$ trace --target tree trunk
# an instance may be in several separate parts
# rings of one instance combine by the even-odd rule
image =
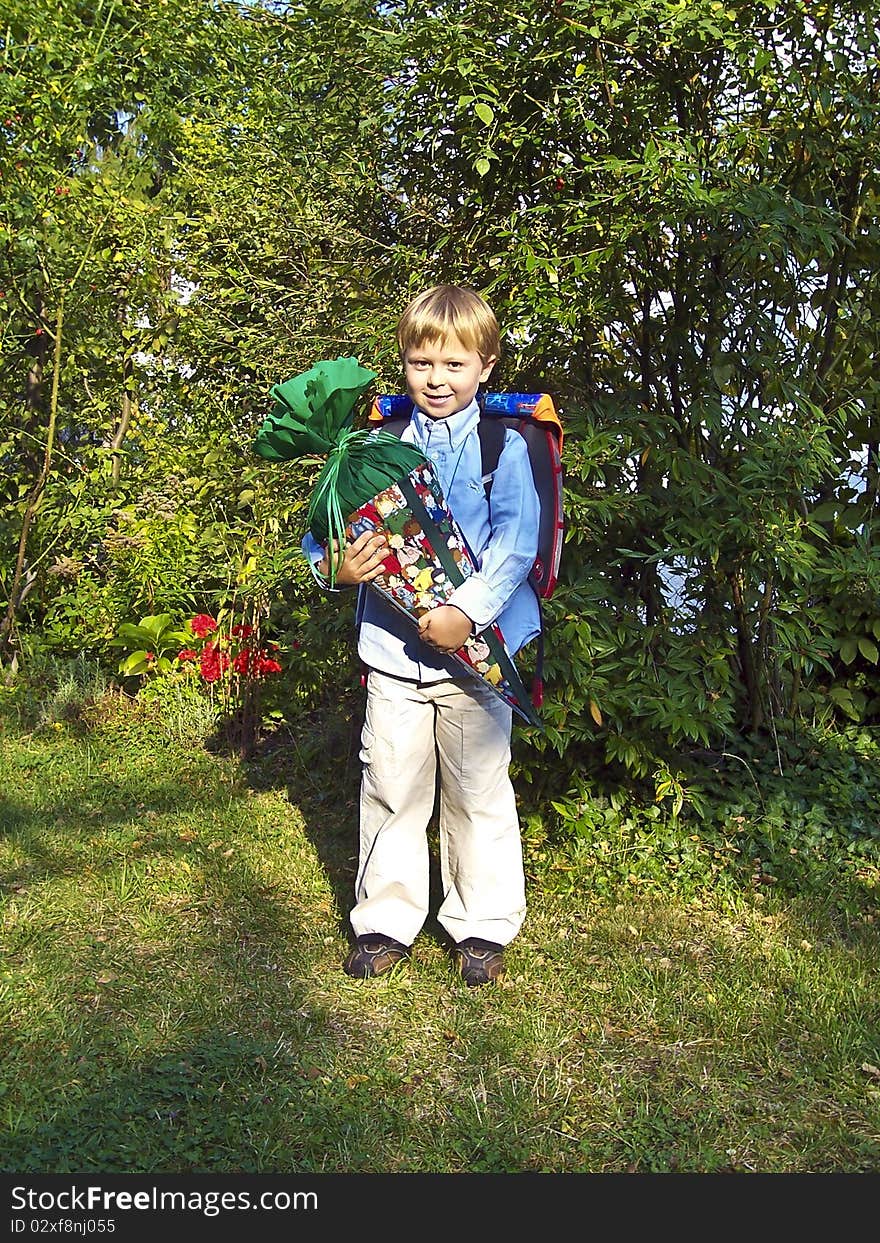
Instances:
[[[22,587],[26,558],[28,536],[42,497],[51,468],[58,408],[62,335],[64,318],[64,296],[59,299],[55,325],[53,371],[48,426],[42,468],[29,496],[23,518],[15,567],[5,616],[0,627],[0,654],[7,654],[11,648],[17,609],[22,597]]]
[[[746,715],[751,732],[756,733],[763,723],[763,709],[755,657],[743,595],[743,582],[739,573],[734,573],[729,578],[736,620],[737,646],[742,680],[746,691]]]

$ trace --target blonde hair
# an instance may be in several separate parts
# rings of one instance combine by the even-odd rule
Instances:
[[[425,291],[410,302],[401,315],[397,327],[397,342],[401,356],[409,349],[431,342],[443,342],[454,334],[466,349],[477,351],[485,364],[491,357],[497,358],[500,353],[500,329],[495,315],[483,298],[470,288],[450,285],[437,285]]]

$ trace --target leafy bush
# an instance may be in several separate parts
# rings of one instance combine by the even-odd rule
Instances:
[[[738,891],[745,885],[758,892],[772,886],[791,894],[836,892],[841,905],[855,911],[880,890],[880,732],[854,726],[814,728],[777,736],[775,746],[740,741],[735,749],[682,753],[678,771],[657,770],[654,785],[616,780],[610,770],[578,771],[544,805],[530,786],[523,807],[524,833],[536,850],[563,850],[567,862],[561,863],[557,883],[566,887],[587,884],[602,891],[624,884],[647,889],[659,888],[691,895],[707,885]]]

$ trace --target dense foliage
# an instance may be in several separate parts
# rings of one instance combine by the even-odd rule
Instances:
[[[525,0],[513,11],[478,0],[416,3],[233,4],[191,0],[10,3],[0,50],[0,253],[2,645],[7,668],[42,647],[109,658],[121,624],[167,613],[175,626],[200,611],[245,616],[281,644],[284,672],[275,689],[277,711],[299,714],[356,686],[348,602],[318,597],[296,554],[316,463],[278,467],[255,460],[250,445],[274,384],[321,358],[352,352],[394,389],[400,382],[391,328],[408,295],[436,280],[466,281],[487,293],[506,331],[499,386],[554,394],[566,425],[567,540],[561,584],[548,610],[546,735],[518,737],[518,766],[537,791],[575,770],[652,780],[655,794],[680,806],[694,747],[717,752],[805,725],[879,722],[878,385],[878,86],[877,3],[719,0]]]

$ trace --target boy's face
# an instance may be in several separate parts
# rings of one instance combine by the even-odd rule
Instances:
[[[475,396],[480,383],[487,380],[497,360],[493,355],[485,362],[477,351],[467,349],[457,337],[452,334],[441,341],[424,342],[405,351],[402,359],[408,395],[415,405],[431,418],[444,418],[467,407]]]

